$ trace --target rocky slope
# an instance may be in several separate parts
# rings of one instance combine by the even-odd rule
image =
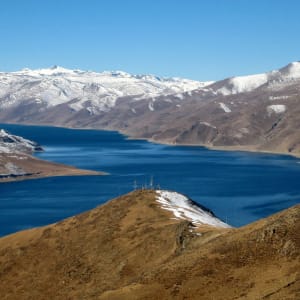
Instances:
[[[71,175],[96,175],[101,173],[86,170],[82,170],[72,167],[45,161],[34,158],[31,154],[36,151],[43,151],[43,148],[35,142],[29,140],[22,137],[11,134],[0,128],[0,182],[5,182],[10,181],[52,176]]]
[[[16,233],[0,239],[0,299],[7,299],[174,299],[291,299],[300,299],[300,241],[299,237],[300,221],[300,205],[296,206],[268,218],[238,229],[231,228],[226,224],[219,220],[210,212],[182,195],[168,191],[138,190],[107,203],[95,209],[52,225]]]
[[[72,127],[106,129],[118,130],[133,137],[150,139],[161,142],[176,144],[195,144],[218,148],[241,149],[290,153],[300,155],[300,113],[300,62],[294,62],[281,69],[257,75],[235,77],[215,82],[199,82],[176,78],[166,79],[144,75],[139,76],[121,72],[109,72],[99,73],[67,70],[60,67],[33,71],[27,70],[10,73],[0,73],[0,122],[57,125]]]

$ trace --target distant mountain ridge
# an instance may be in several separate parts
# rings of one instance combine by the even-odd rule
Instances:
[[[172,94],[184,91],[188,91],[205,86],[212,82],[200,82],[186,79],[174,78],[162,78],[150,75],[134,75],[121,71],[106,71],[99,73],[90,71],[72,70],[57,66],[51,68],[34,70],[26,69],[17,72],[5,73],[0,73],[0,108],[9,108],[20,104],[24,101],[35,103],[42,109],[67,103],[70,109],[74,111],[86,110],[91,114],[97,114],[98,112],[110,110],[115,104],[117,99],[123,97],[131,97],[135,100],[145,97]]]
[[[170,144],[193,144],[219,148],[276,152],[300,155],[300,62],[293,62],[280,69],[260,74],[234,77],[215,82],[200,82],[192,80],[176,78],[161,78],[150,75],[134,75],[121,71],[109,71],[98,73],[89,71],[71,70],[56,66],[48,69],[32,70],[26,69],[18,72],[0,73],[0,122],[10,123],[56,125],[79,128],[90,128],[120,131],[132,137],[148,139]]]

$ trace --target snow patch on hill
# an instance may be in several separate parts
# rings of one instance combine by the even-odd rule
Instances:
[[[277,105],[271,105],[267,107],[267,111],[269,115],[273,113],[278,114],[284,113],[286,110],[286,105],[283,105],[279,104]]]
[[[233,85],[232,89],[232,93],[234,94],[251,91],[266,83],[268,80],[268,75],[266,74],[259,74],[255,75],[238,77],[235,77],[230,80],[231,84]]]
[[[225,111],[224,112],[228,113],[232,112],[230,108],[226,105],[224,103],[220,102],[219,104],[221,109]]]
[[[210,212],[201,207],[194,202],[189,199],[185,196],[176,192],[169,191],[163,190],[156,190],[157,196],[156,201],[160,204],[163,209],[170,211],[174,214],[175,218],[180,219],[191,221],[195,225],[199,226],[200,225],[208,225],[216,227],[230,228],[231,226],[223,222],[217,218]]]

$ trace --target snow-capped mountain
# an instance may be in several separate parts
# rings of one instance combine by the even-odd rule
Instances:
[[[154,97],[162,95],[166,95],[193,90],[211,84],[211,82],[200,82],[186,79],[174,78],[162,78],[150,75],[132,75],[126,72],[118,71],[97,73],[91,71],[71,70],[56,66],[51,68],[35,70],[25,69],[21,71],[8,73],[0,73],[0,108],[4,109],[17,106],[23,103],[27,103],[36,104],[41,111],[51,107],[67,103],[70,109],[74,111],[87,110],[91,114],[108,111],[115,106],[117,99],[129,97],[136,101],[146,97]]]
[[[9,133],[2,129],[0,129],[0,153],[14,153],[19,152],[32,153],[35,151],[43,151],[42,147],[35,142],[24,138],[19,136],[13,135]]]
[[[300,62],[294,62],[280,69],[260,74],[234,77],[215,82],[202,82],[177,78],[161,78],[150,75],[133,75],[120,71],[98,73],[87,71],[65,69],[61,67],[55,67],[48,69],[32,70],[26,69],[18,72],[0,73],[0,122],[11,123],[56,125],[69,127],[117,130],[133,137],[150,139],[162,142],[181,144],[199,144],[214,147],[240,147],[246,149],[283,152],[288,153],[300,153],[300,118]]]
[[[258,74],[246,76],[240,76],[229,78],[211,85],[210,85],[208,89],[218,94],[227,95],[243,93],[252,91],[259,88],[264,87],[268,89],[280,88],[291,83],[300,81],[300,62],[293,62],[283,68],[269,72]]]

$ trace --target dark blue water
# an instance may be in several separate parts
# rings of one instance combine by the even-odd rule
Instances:
[[[112,198],[132,190],[134,179],[140,186],[148,183],[152,175],[155,183],[164,189],[171,189],[186,194],[196,201],[213,210],[217,216],[235,226],[240,226],[271,214],[300,202],[300,159],[279,155],[238,152],[213,151],[200,147],[170,146],[155,144],[139,140],[128,140],[118,133],[92,130],[72,130],[60,128],[10,125],[0,125],[0,127],[8,130],[12,133],[37,141],[45,147],[46,152],[37,154],[40,158],[72,165],[82,168],[109,172],[108,176],[57,177],[0,184],[0,236],[23,229],[51,223],[92,208]]]

